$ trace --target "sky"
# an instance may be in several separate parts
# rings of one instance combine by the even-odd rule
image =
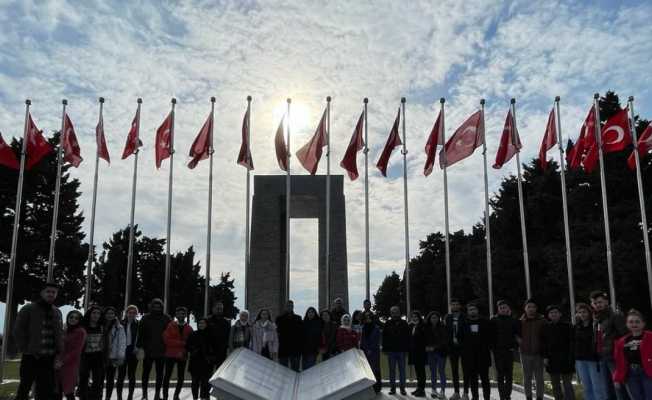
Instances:
[[[429,233],[444,230],[442,173],[438,168],[427,178],[423,177],[424,144],[439,110],[439,98],[446,97],[446,136],[478,109],[480,98],[486,99],[486,134],[489,166],[493,161],[511,97],[516,98],[516,121],[523,145],[522,162],[536,158],[554,96],[561,96],[561,121],[563,138],[575,138],[595,92],[616,91],[622,100],[635,95],[637,113],[652,118],[652,79],[649,62],[652,51],[652,3],[643,1],[549,2],[511,1],[355,1],[193,1],[171,2],[145,1],[0,1],[0,131],[7,140],[22,135],[25,98],[32,99],[32,115],[38,127],[49,134],[61,126],[61,98],[69,100],[68,113],[75,126],[85,161],[70,173],[81,181],[80,209],[89,217],[95,148],[94,130],[98,117],[98,97],[105,97],[104,122],[112,164],[100,163],[96,236],[98,245],[129,222],[132,159],[119,160],[139,96],[142,100],[141,137],[143,142],[138,173],[136,220],[146,236],[165,237],[169,161],[156,171],[153,146],[155,131],[168,113],[172,96],[177,100],[171,249],[178,252],[194,246],[203,269],[205,259],[208,161],[191,170],[186,167],[188,149],[210,110],[210,97],[215,95],[215,179],[212,227],[212,279],[229,270],[235,279],[238,306],[244,306],[245,169],[236,163],[240,141],[240,129],[248,95],[252,95],[252,150],[256,175],[279,174],[272,140],[288,97],[292,99],[292,153],[311,137],[319,121],[327,96],[332,96],[331,148],[333,174],[345,174],[339,165],[362,108],[362,98],[369,97],[370,244],[372,293],[392,270],[403,271],[404,255],[402,159],[398,150],[392,155],[387,179],[374,166],[389,132],[402,96],[407,97],[406,112],[410,255],[417,255],[419,242]],[[451,231],[467,230],[482,218],[484,208],[483,161],[481,151],[448,169]],[[291,285],[298,312],[317,302],[317,220],[293,220]],[[364,297],[364,182],[345,179],[350,304],[358,308]],[[489,190],[494,193],[503,178],[517,171],[513,160],[500,170],[489,169]],[[294,162],[292,174],[307,174]],[[327,172],[323,158],[317,173]],[[83,226],[88,233],[90,222],[87,217]]]

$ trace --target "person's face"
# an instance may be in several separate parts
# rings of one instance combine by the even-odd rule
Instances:
[[[370,310],[371,308],[371,302],[369,300],[365,300],[363,304],[363,308],[366,310]]]
[[[261,320],[263,320],[264,321],[269,319],[269,315],[268,311],[265,310],[261,312]]]
[[[591,316],[590,311],[585,308],[578,308],[576,312],[581,321],[583,321],[585,322],[589,320]]]
[[[322,320],[327,323],[330,322],[330,314],[326,312],[325,312],[321,314],[321,316]]]
[[[536,314],[538,309],[536,305],[532,303],[528,303],[525,307],[525,312],[528,317],[534,317]]]
[[[502,304],[498,306],[498,314],[501,315],[505,316],[509,316],[511,313],[510,307],[506,304]]]
[[[343,307],[343,303],[341,299],[340,300],[339,298],[335,300],[334,303],[335,308],[339,308],[338,309]]]
[[[176,319],[180,322],[184,322],[186,318],[187,314],[185,310],[177,310],[175,313],[175,315]]]
[[[400,318],[400,310],[397,308],[399,307],[393,307],[390,309],[390,313],[391,317],[395,319]]]
[[[114,310],[110,309],[105,312],[105,318],[107,321],[111,321],[115,320],[116,316]]]
[[[150,307],[150,311],[154,313],[162,313],[162,305],[158,302],[153,302]]]
[[[609,305],[609,302],[603,297],[598,297],[590,301],[594,310],[595,310],[599,312],[603,311],[607,309]]]
[[[627,317],[626,325],[630,332],[639,334],[638,333],[642,332],[645,327],[645,324],[641,318],[635,315],[631,315]]]
[[[455,313],[460,312],[461,310],[461,304],[458,302],[452,302],[451,305],[451,311]]]
[[[239,318],[242,323],[246,323],[248,321],[249,317],[248,313],[244,312],[242,312],[239,314]]]
[[[286,312],[291,313],[295,312],[294,311],[294,306],[293,302],[287,302],[286,305]]]
[[[224,306],[223,303],[216,303],[213,308],[213,314],[219,315],[223,314],[224,310]]]
[[[412,313],[411,318],[412,323],[417,324],[419,322],[419,318],[417,314],[413,314]]]
[[[478,316],[479,314],[479,310],[478,308],[474,306],[469,306],[471,307],[467,307],[467,313],[469,317],[474,318]]]
[[[57,295],[58,292],[56,288],[51,287],[47,287],[42,290],[40,294],[42,299],[49,304],[53,304],[56,299]]]
[[[100,320],[101,315],[101,311],[98,309],[93,309],[90,315],[90,318],[89,318],[91,322],[96,323]]]
[[[316,316],[316,314],[314,310],[313,309],[309,309],[307,313],[307,317],[310,319],[314,319]]]
[[[342,320],[342,324],[346,326],[352,325],[351,324],[351,318],[347,316],[348,317],[343,317]]]
[[[433,325],[437,324],[439,321],[439,317],[436,315],[434,314],[430,316],[430,318],[429,322]]]
[[[561,318],[562,313],[558,310],[554,309],[548,312],[548,317],[551,321],[556,323],[557,321],[558,323]]]
[[[197,326],[199,330],[203,330],[207,328],[207,322],[204,320],[200,320],[197,324]]]
[[[68,326],[75,326],[79,324],[80,322],[80,318],[78,314],[77,313],[73,313],[69,315],[68,314],[67,320],[66,322]]]
[[[138,312],[134,309],[132,308],[128,310],[126,314],[128,320],[132,320],[136,319],[137,313]]]

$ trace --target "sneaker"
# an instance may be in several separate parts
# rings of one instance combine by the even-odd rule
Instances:
[[[425,391],[423,390],[419,389],[411,393],[415,397],[426,397]]]
[[[396,389],[395,388],[391,388],[388,393],[388,394],[393,395],[397,394],[396,393]]]

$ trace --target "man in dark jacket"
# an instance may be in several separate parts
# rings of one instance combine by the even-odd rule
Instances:
[[[219,368],[226,358],[227,354],[231,325],[231,321],[224,315],[224,304],[218,300],[213,306],[212,310],[212,314],[208,320],[208,325],[209,333],[213,341],[214,360],[215,364],[213,366],[214,369]]]
[[[472,399],[475,400],[479,399],[478,378],[481,381],[484,400],[490,400],[490,396],[491,390],[489,378],[489,369],[491,365],[490,345],[491,337],[491,331],[489,321],[480,316],[478,306],[472,302],[467,305],[467,316],[464,334],[464,345],[463,352],[464,362],[466,366],[464,380],[469,382]]]
[[[341,317],[346,314],[348,314],[348,312],[344,306],[343,300],[341,298],[337,298],[333,301],[333,305],[330,311],[331,316],[331,320],[335,322],[339,328],[340,324],[341,326]]]
[[[390,394],[396,394],[396,382],[395,375],[397,366],[399,370],[399,377],[400,391],[402,395],[406,395],[406,378],[405,373],[406,355],[410,349],[410,329],[407,322],[401,318],[400,310],[398,306],[393,306],[390,310],[391,317],[385,324],[382,334],[382,351],[387,354],[389,365]]]
[[[155,298],[149,304],[149,313],[144,315],[140,322],[136,347],[144,351],[144,355],[142,375],[142,395],[143,399],[147,399],[148,392],[147,391],[152,365],[154,365],[156,370],[155,393],[154,400],[159,400],[163,379],[165,360],[165,346],[162,335],[170,320],[169,316],[163,313],[163,303],[161,299]]]
[[[520,320],[519,340],[524,380],[524,388],[526,399],[530,400],[533,398],[532,379],[534,378],[536,385],[536,399],[543,400],[544,396],[543,361],[541,347],[541,337],[543,328],[545,321],[542,315],[538,314],[538,306],[532,299],[528,299],[524,305],[524,313]]]
[[[500,299],[497,303],[497,315],[491,319],[491,347],[493,351],[497,378],[499,395],[501,400],[510,400],[512,391],[514,352],[518,347],[517,339],[519,327],[517,322],[511,315],[511,308],[507,302]]]
[[[449,354],[452,373],[454,393],[450,400],[460,400],[460,377],[459,372],[460,360],[462,364],[462,371],[465,377],[465,370],[464,361],[462,357],[463,345],[463,333],[465,329],[465,317],[462,311],[463,307],[459,299],[452,298],[450,304],[450,314],[446,315],[444,322],[449,335]],[[463,389],[464,397],[468,399],[469,386],[468,379],[464,378]]]
[[[547,306],[546,313],[549,322],[544,325],[541,341],[542,341],[542,352],[545,367],[551,378],[555,400],[574,400],[574,393],[572,382],[574,368],[573,345],[574,332],[570,324],[561,320],[562,313],[560,307],[556,305]]]
[[[31,387],[35,382],[35,400],[54,398],[54,383],[55,370],[61,366],[60,358],[63,348],[63,326],[61,313],[54,303],[58,293],[58,285],[51,283],[46,283],[40,292],[40,297],[37,301],[27,304],[20,309],[17,316],[13,334],[18,350],[22,355],[19,374],[20,380],[16,396],[16,400],[27,400]]]
[[[303,333],[302,318],[294,313],[294,304],[292,300],[288,300],[284,313],[276,318],[276,323],[279,342],[279,348],[278,355],[280,364],[290,368],[296,372],[300,372],[300,365],[302,350],[302,339]]]

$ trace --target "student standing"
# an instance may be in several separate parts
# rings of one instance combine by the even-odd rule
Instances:
[[[302,318],[294,313],[294,304],[291,299],[286,303],[285,312],[276,319],[276,326],[278,334],[279,344],[279,348],[278,355],[280,364],[290,368],[296,372],[300,372],[300,363],[302,348],[301,341],[303,332],[302,323]]]
[[[214,358],[213,344],[208,327],[208,319],[204,317],[197,320],[197,330],[192,332],[186,342],[186,349],[190,357],[189,368],[188,368],[192,378],[191,389],[193,400],[208,400],[210,387],[209,383],[212,367],[214,363],[213,356]]]
[[[81,325],[82,315],[78,310],[72,310],[67,314],[65,328],[64,326],[63,352],[61,356],[61,367],[58,372],[60,388],[63,396],[68,400],[75,400],[74,393],[78,377],[81,355],[84,345],[86,336],[86,332]]]
[[[463,353],[464,361],[466,365],[465,380],[469,379],[470,391],[474,400],[479,399],[478,382],[478,378],[481,381],[484,400],[490,400],[490,392],[489,369],[491,365],[490,345],[491,335],[489,322],[480,315],[478,306],[472,302],[467,305],[467,313],[466,324],[464,334],[464,346]]]
[[[362,332],[363,319],[363,315],[361,310],[355,310],[352,315],[352,329],[358,333],[360,336]]]
[[[432,311],[427,315],[425,324],[426,348],[425,348],[430,371],[432,390],[431,397],[443,400],[445,399],[445,390],[447,381],[445,368],[446,364],[446,354],[448,347],[448,333],[444,325],[438,312]],[[439,384],[440,392],[437,391],[437,382],[439,378]]]
[[[124,363],[126,350],[126,337],[124,328],[117,317],[117,313],[115,307],[107,307],[104,311],[104,320],[106,351],[105,377],[106,385],[106,400],[110,400],[114,386],[116,369]]]
[[[126,308],[125,317],[122,322],[125,332],[126,343],[125,356],[125,361],[118,369],[118,376],[116,384],[116,392],[118,400],[122,400],[122,393],[126,375],[128,378],[128,395],[127,400],[132,400],[135,389],[136,377],[135,377],[138,361],[136,343],[138,335],[139,322],[136,318],[139,312],[138,308],[134,305],[130,305]]]
[[[105,373],[106,341],[104,323],[102,319],[102,309],[98,306],[92,304],[86,312],[83,321],[83,326],[87,333],[84,348],[81,359],[79,383],[79,396],[81,400],[91,399],[96,400],[101,399],[103,385]],[[92,378],[92,385],[89,393],[89,378]]]
[[[415,397],[425,397],[425,391],[426,377],[425,373],[426,355],[426,337],[423,320],[419,311],[413,311],[411,314],[409,327],[410,331],[409,352],[409,364],[414,366],[415,372],[417,379],[417,389],[411,393]]]
[[[341,322],[341,319],[343,315],[348,314],[348,310],[344,308],[342,299],[338,297],[333,302],[332,308],[331,308],[330,312],[331,320],[335,322],[338,326]]]
[[[626,325],[629,333],[615,342],[614,359],[615,357],[615,370],[613,376],[614,383],[618,389],[625,386],[632,400],[647,400],[652,399],[652,331],[645,331],[645,321],[641,313],[636,310],[630,310],[627,316]]]
[[[251,339],[251,325],[249,321],[249,312],[245,310],[241,310],[239,314],[238,320],[232,325],[230,329],[229,340],[229,353],[241,347],[248,347],[250,343]]]
[[[309,307],[306,311],[302,326],[303,330],[302,339],[302,370],[306,370],[315,365],[318,354],[321,341],[322,325],[322,321],[314,307]]]
[[[213,346],[215,353],[215,363],[213,367],[215,369],[219,368],[226,358],[227,357],[228,343],[230,333],[231,325],[230,319],[226,317],[224,310],[224,304],[218,300],[213,306],[212,310],[212,314],[208,320],[210,333],[213,340]]]
[[[364,353],[374,374],[376,381],[373,387],[375,392],[378,394],[381,390],[382,386],[382,379],[380,363],[380,351],[381,331],[374,314],[370,311],[363,312],[363,321],[364,321],[360,343],[360,348]]]
[[[388,356],[389,366],[390,394],[396,394],[396,381],[395,376],[397,367],[399,371],[399,384],[401,396],[407,394],[405,389],[406,383],[405,369],[406,355],[409,350],[410,336],[410,329],[408,323],[401,318],[400,310],[398,306],[393,306],[390,310],[390,318],[385,324],[382,334],[382,350]]]
[[[520,342],[521,362],[523,370],[524,382],[524,390],[527,399],[533,399],[532,381],[534,377],[536,385],[536,399],[543,400],[544,396],[543,362],[541,344],[541,338],[543,327],[545,323],[543,316],[539,314],[537,305],[531,298],[524,303],[524,313],[520,320]]]
[[[321,355],[321,360],[324,361],[328,359],[336,353],[336,334],[338,326],[336,322],[332,320],[330,310],[323,310],[320,314],[322,322],[322,328],[320,346],[319,351]]]
[[[338,353],[344,352],[350,349],[357,348],[359,345],[360,339],[360,335],[356,331],[352,329],[352,321],[351,317],[346,313],[341,320],[341,326],[337,329],[336,336],[336,344]]]
[[[512,317],[511,308],[507,302],[500,299],[497,303],[497,315],[491,319],[491,347],[493,351],[499,395],[501,400],[510,400],[513,386],[513,373],[514,353],[518,347],[518,338],[519,322]]]
[[[574,361],[573,352],[574,348],[573,341],[574,337],[572,328],[570,324],[561,320],[562,315],[560,307],[555,305],[551,305],[546,308],[546,314],[548,321],[544,326],[542,334],[542,352],[545,367],[551,378],[555,400],[574,400],[575,397],[572,383],[574,368]]]
[[[574,329],[574,345],[575,367],[579,379],[584,389],[583,395],[585,400],[600,400],[607,399],[607,386],[604,373],[601,371],[600,358],[597,352],[593,328],[592,310],[588,304],[579,302],[576,306],[576,323]]]
[[[163,399],[167,400],[168,396],[170,381],[173,369],[176,367],[177,373],[177,378],[173,400],[179,400],[179,396],[184,382],[187,357],[186,350],[186,342],[188,338],[193,330],[186,321],[187,311],[186,307],[177,307],[175,310],[175,319],[169,322],[163,333],[163,339],[165,346],[165,368],[163,386]]]
[[[149,379],[152,367],[155,367],[156,376],[154,400],[159,400],[163,379],[165,364],[165,344],[163,340],[163,333],[171,319],[163,311],[163,301],[155,297],[149,304],[149,313],[145,314],[140,322],[136,347],[143,350],[144,354],[142,376],[142,399],[147,400]]]
[[[258,314],[252,330],[251,346],[251,350],[269,359],[276,361],[278,360],[278,350],[279,344],[276,326],[271,319],[271,312],[267,309],[261,309]]]
[[[450,308],[451,312],[445,318],[445,325],[447,329],[449,337],[449,356],[452,374],[454,393],[450,400],[460,400],[460,376],[459,371],[461,362],[462,372],[464,377],[463,390],[464,398],[468,400],[469,384],[465,374],[465,367],[463,359],[463,334],[466,323],[462,304],[460,299],[452,298],[450,302]]]

